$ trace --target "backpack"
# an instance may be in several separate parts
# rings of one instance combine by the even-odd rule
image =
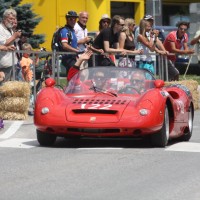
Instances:
[[[66,26],[62,27],[59,28],[59,29],[55,31],[52,38],[51,47],[52,51],[63,51],[61,40],[61,31],[64,27],[65,28],[68,30],[68,44],[71,45],[72,35],[71,30]]]

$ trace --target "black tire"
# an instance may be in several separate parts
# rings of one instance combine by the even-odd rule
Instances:
[[[151,136],[151,143],[153,146],[160,147],[165,147],[167,145],[169,138],[169,116],[168,109],[166,106],[164,116],[164,120],[163,125],[160,131],[152,135]]]
[[[194,114],[193,111],[194,113],[192,106],[189,107],[188,116],[188,128],[186,133],[182,136],[180,138],[181,141],[189,141],[192,135],[193,127],[193,118]]]
[[[56,139],[56,136],[52,134],[47,133],[39,131],[38,129],[37,131],[37,139],[40,145],[43,146],[51,146],[55,143]]]

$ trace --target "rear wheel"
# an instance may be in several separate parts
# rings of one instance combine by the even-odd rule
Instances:
[[[56,140],[56,136],[52,134],[47,133],[39,131],[38,129],[37,131],[37,139],[40,145],[45,146],[52,146],[54,144]]]
[[[160,147],[165,147],[167,145],[169,138],[169,116],[168,109],[166,106],[164,116],[164,120],[163,125],[160,131],[156,133],[151,136],[151,143],[153,146]]]

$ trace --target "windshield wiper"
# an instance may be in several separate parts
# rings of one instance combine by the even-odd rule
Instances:
[[[104,94],[106,94],[117,97],[118,95],[115,93],[111,91],[107,90],[97,87],[96,86],[96,85],[91,79],[92,85],[89,89],[89,90],[93,90],[95,92],[100,92]]]

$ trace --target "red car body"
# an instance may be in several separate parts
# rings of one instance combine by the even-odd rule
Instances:
[[[178,137],[185,141],[189,140],[192,134],[194,110],[192,98],[190,91],[184,86],[177,84],[165,87],[163,80],[156,80],[148,71],[139,69],[111,67],[92,67],[78,72],[69,82],[67,87],[63,90],[56,87],[54,79],[50,78],[46,80],[46,87],[39,92],[36,99],[34,117],[34,121],[37,131],[37,139],[40,144],[46,146],[53,145],[57,136],[66,137],[100,137],[135,138],[149,136],[152,145],[162,147],[166,146],[169,140]],[[141,93],[135,87],[130,85],[132,73],[139,72],[144,74],[145,78],[143,83],[144,89]],[[98,87],[94,80],[94,76],[98,75],[98,70],[106,76],[104,81],[101,82],[103,86]]]

